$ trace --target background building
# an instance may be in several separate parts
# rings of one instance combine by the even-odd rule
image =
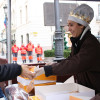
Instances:
[[[44,21],[44,3],[54,3],[54,0],[12,0],[11,5],[11,35],[12,40],[15,40],[17,45],[20,47],[23,42],[26,45],[30,40],[35,46],[36,47],[39,42],[42,47],[43,47],[43,50],[52,49],[53,43],[53,38],[55,31],[55,26],[45,26]],[[91,23],[90,26],[93,34],[96,36],[100,35],[100,2],[92,1],[93,2],[89,1],[67,1],[59,0],[60,3],[74,3],[79,5],[80,4],[85,3],[91,6],[94,10],[94,18]],[[0,0],[0,35],[0,41],[6,38],[6,32],[4,24],[5,14],[4,15],[4,10],[3,8],[6,3],[6,0]],[[2,47],[3,45],[4,52],[6,48],[6,44],[1,42],[0,45],[0,47]],[[67,19],[66,17],[66,21],[67,23]],[[0,48],[0,52],[1,52],[1,50]]]

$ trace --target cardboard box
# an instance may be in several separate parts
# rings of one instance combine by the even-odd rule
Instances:
[[[61,84],[55,85],[43,86],[39,86],[35,87],[35,96],[36,96],[41,100],[69,100],[69,96],[85,96],[94,97],[95,95],[95,91],[91,89],[81,85],[74,83],[63,83]]]
[[[25,79],[22,77],[18,76],[17,78],[18,84],[19,87],[23,89],[28,93],[35,87],[33,86],[39,86],[52,85],[56,84],[56,80],[37,80],[33,79],[34,80]],[[52,79],[52,77],[50,78]]]
[[[68,100],[89,100],[93,97],[80,96],[70,96],[70,99]]]
[[[38,97],[34,96],[29,96],[28,100],[40,100]]]
[[[47,77],[43,74],[39,76],[33,79],[34,80],[29,80],[28,78],[24,78],[20,76],[17,77],[18,86],[23,89],[28,93],[35,87],[33,86],[41,86],[48,85],[52,85],[56,84],[57,77],[53,75],[54,76],[51,76]],[[32,69],[30,69],[30,71],[34,72],[34,67],[35,67],[34,65]]]

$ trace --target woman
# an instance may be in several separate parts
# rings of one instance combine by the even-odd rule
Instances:
[[[98,93],[100,92],[100,79],[99,81],[100,73],[100,44],[96,38],[96,37],[91,34],[91,30],[89,26],[89,24],[93,18],[94,17],[94,13],[92,8],[89,6],[85,4],[83,4],[79,6],[71,12],[68,18],[68,20],[67,25],[68,23],[69,30],[72,34],[71,40],[72,44],[72,47],[70,56],[66,59],[60,62],[61,63],[56,63],[48,66],[44,66],[44,68],[34,69],[36,70],[36,74],[33,76],[35,77],[43,73],[45,73],[46,76],[55,75],[74,75],[74,79],[75,78],[77,83],[93,89]]]

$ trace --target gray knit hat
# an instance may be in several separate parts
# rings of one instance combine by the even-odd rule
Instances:
[[[90,23],[94,16],[94,12],[92,8],[89,6],[85,4],[83,4],[81,5],[76,8],[71,12],[70,13],[68,19],[69,20],[71,20],[82,25],[86,26]]]

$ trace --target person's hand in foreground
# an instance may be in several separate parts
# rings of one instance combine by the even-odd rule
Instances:
[[[21,66],[22,69],[21,76],[26,78],[33,79],[34,76],[33,71],[32,73],[29,69],[33,67],[34,66],[22,65]]]
[[[33,78],[34,78],[41,75],[45,73],[44,68],[42,66],[40,69],[39,66],[35,67],[34,72],[34,74],[33,72],[34,76]]]

